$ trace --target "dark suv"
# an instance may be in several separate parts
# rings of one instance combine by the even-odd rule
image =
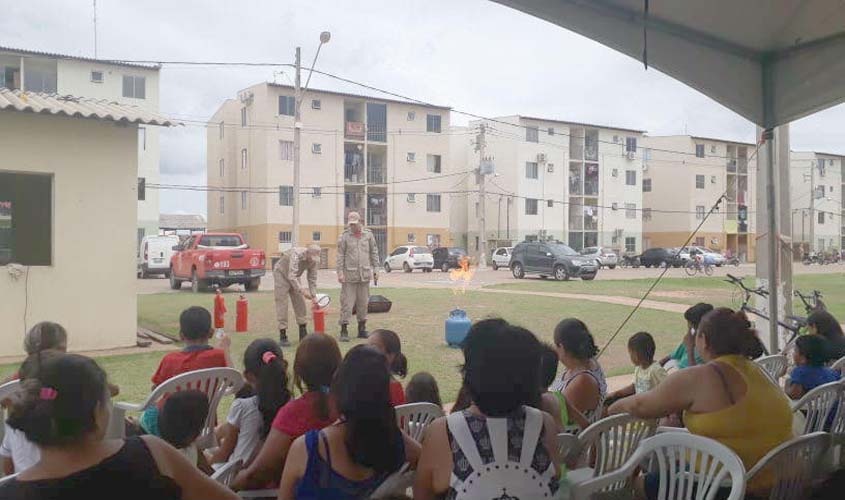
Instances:
[[[451,248],[441,247],[435,248],[432,252],[433,258],[433,269],[439,269],[444,272],[447,272],[451,269],[460,267],[460,263],[463,258],[467,256],[467,252],[461,248],[449,247]]]
[[[569,279],[573,277],[578,277],[584,280],[593,280],[597,274],[598,268],[594,261],[585,258],[566,245],[558,242],[523,242],[514,247],[510,263],[510,268],[514,277],[521,280],[527,274],[536,274],[542,277],[551,276],[560,281]]]
[[[651,267],[666,267],[670,265],[677,267],[675,260],[675,254],[671,249],[661,248],[651,248],[644,251],[640,258],[640,264],[648,268]]]

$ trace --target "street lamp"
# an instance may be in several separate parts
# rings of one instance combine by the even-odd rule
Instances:
[[[308,88],[313,71],[322,46],[330,41],[332,35],[327,30],[320,33],[320,42],[311,66],[304,88],[301,87],[301,48],[296,46],[295,53],[295,97],[294,130],[293,187],[293,207],[291,241],[292,246],[299,244],[300,214],[299,200],[300,196],[300,183],[301,131],[302,127],[301,118],[301,107],[303,99],[303,94]]]

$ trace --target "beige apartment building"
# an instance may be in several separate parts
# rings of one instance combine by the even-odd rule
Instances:
[[[800,257],[800,247],[804,252],[838,250],[845,247],[845,225],[842,221],[845,208],[843,167],[845,156],[816,152],[792,151],[791,156],[790,176],[793,242],[796,249],[796,257]]]
[[[394,246],[410,243],[432,246],[450,245],[449,222],[450,198],[444,193],[452,189],[449,143],[449,108],[324,90],[309,90],[304,95],[301,108],[301,136],[300,245],[318,242],[323,248],[323,266],[334,263],[337,240],[344,228],[346,215],[351,211],[359,212],[378,242],[381,261]],[[293,188],[294,87],[261,82],[239,92],[237,98],[225,101],[209,121],[207,146],[208,178],[208,230],[213,231],[233,231],[242,233],[253,247],[264,249],[269,256],[277,256],[291,245]]]
[[[753,261],[755,253],[755,223],[756,161],[753,157],[754,144],[680,134],[679,136],[643,137],[643,224],[645,247],[679,247],[699,225],[718,198],[724,193],[727,198],[705,222],[690,244],[716,249],[737,256],[742,260]]]

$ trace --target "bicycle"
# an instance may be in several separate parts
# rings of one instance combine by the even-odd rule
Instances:
[[[813,312],[826,310],[826,304],[821,300],[822,296],[821,292],[817,290],[813,290],[809,295],[804,295],[801,291],[796,289],[793,293],[795,297],[801,298],[806,314],[812,314]]]
[[[744,284],[743,280],[728,273],[725,281],[738,287],[743,295],[743,299],[739,309],[747,314],[750,314],[766,321],[770,321],[769,315],[760,310],[748,305],[752,295],[756,295],[763,298],[767,298],[769,294],[768,290],[761,286],[753,289],[748,287]],[[783,319],[791,321],[791,324],[781,320],[775,321],[778,325],[793,334],[785,344],[781,352],[786,352],[806,325],[806,319],[798,316],[787,316]]]
[[[640,260],[639,256],[635,255],[623,255],[621,260],[619,264],[621,268],[626,268],[630,267],[635,268],[640,268]]]
[[[714,266],[710,264],[705,261],[700,260],[696,257],[687,262],[684,267],[685,271],[688,276],[694,276],[700,272],[708,276],[712,276]]]

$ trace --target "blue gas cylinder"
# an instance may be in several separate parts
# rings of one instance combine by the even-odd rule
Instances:
[[[463,343],[471,326],[471,321],[467,316],[465,311],[460,309],[455,309],[450,312],[450,316],[445,320],[445,338],[448,345],[455,347],[460,347]]]

